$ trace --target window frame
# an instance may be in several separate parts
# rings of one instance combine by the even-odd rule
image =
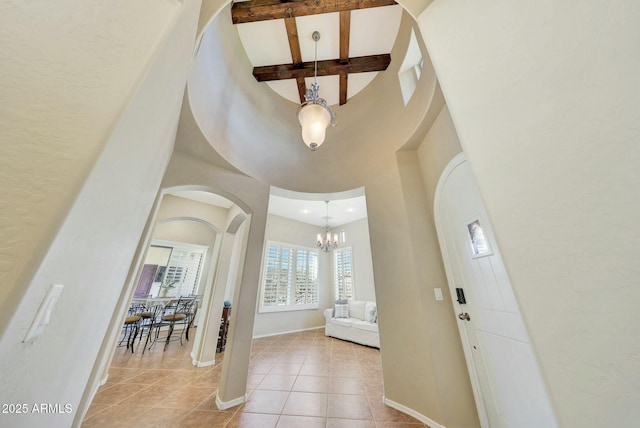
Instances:
[[[186,296],[192,294],[196,294],[200,288],[203,280],[202,276],[205,269],[209,247],[202,245],[185,242],[162,240],[152,240],[150,247],[166,248],[170,250],[165,265],[158,268],[165,267],[158,282],[154,280],[153,285],[164,282],[169,277],[175,276],[175,272],[180,270],[180,278],[175,285],[176,288],[169,292],[170,295],[181,296]],[[185,284],[188,274],[188,267],[181,265],[176,265],[172,259],[176,250],[196,253],[200,255],[200,260],[196,268],[192,283]],[[170,270],[173,266],[174,271]]]
[[[319,279],[320,273],[319,265],[320,253],[318,248],[308,247],[300,245],[270,240],[266,240],[264,248],[261,270],[259,303],[257,313],[287,312],[305,310],[316,310],[320,308],[320,283]],[[287,299],[289,303],[285,305],[280,304],[266,305],[264,301],[266,293],[266,287],[269,250],[273,246],[278,246],[281,250],[284,248],[294,251],[291,257],[292,263],[290,270],[290,277],[288,278],[287,287],[288,292]],[[296,299],[296,282],[297,272],[298,250],[302,250],[308,252],[307,259],[307,272],[309,269],[309,254],[315,254],[315,273],[316,279],[315,302],[302,304],[290,303]],[[307,273],[307,283],[308,281],[308,271]]]
[[[338,284],[338,270],[337,261],[338,253],[342,253],[347,251],[350,253],[351,283],[351,296],[346,296],[342,298],[347,299],[356,299],[356,290],[354,253],[352,246],[343,246],[345,247],[340,247],[333,250],[333,291],[335,300],[339,299],[341,298],[339,293]]]

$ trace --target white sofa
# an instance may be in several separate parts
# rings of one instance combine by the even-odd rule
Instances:
[[[349,300],[347,303],[349,311],[346,315],[343,310],[336,310],[336,305],[345,304],[341,301],[337,301],[333,308],[326,309],[324,312],[325,320],[325,335],[373,347],[380,348],[380,345],[377,320],[377,308],[375,302],[365,301]]]

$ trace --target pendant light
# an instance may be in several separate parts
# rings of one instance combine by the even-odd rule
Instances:
[[[305,144],[309,147],[311,151],[316,151],[319,146],[323,144],[325,137],[327,125],[336,126],[336,114],[330,108],[325,100],[319,96],[319,86],[317,82],[317,43],[320,38],[320,33],[314,30],[312,37],[315,43],[314,70],[314,82],[311,87],[307,89],[305,97],[305,102],[300,105],[297,111],[297,115],[302,131],[302,137]]]
[[[327,213],[326,218],[326,223],[324,236],[321,232],[317,234],[317,247],[321,249],[325,252],[328,252],[333,249],[337,248],[339,238],[338,234],[331,234],[329,226],[329,200],[325,201]]]

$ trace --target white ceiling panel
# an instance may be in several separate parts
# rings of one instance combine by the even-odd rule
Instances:
[[[398,33],[403,8],[399,5],[394,5],[351,11],[351,18],[350,47],[350,56],[354,57],[386,53],[390,53],[395,41]]]
[[[329,105],[337,105],[339,102],[339,76],[323,76],[317,78],[317,82],[320,87],[319,93],[320,97],[325,99]],[[305,81],[307,88],[310,88],[314,81],[314,78],[306,78]]]
[[[339,33],[340,29],[339,22],[339,13],[326,13],[328,14],[313,15],[298,17],[296,19],[298,32],[298,36],[303,62],[314,61],[314,57],[315,43],[312,38],[313,31],[320,31],[321,37],[317,44],[318,52],[318,60],[334,59],[339,57]]]
[[[278,80],[265,82],[273,91],[277,93],[281,96],[299,105],[300,101],[296,80],[294,79],[288,79],[286,80]]]
[[[252,23],[236,24],[239,35],[249,59],[254,67],[261,66],[292,63],[292,59],[285,25],[283,19],[277,19]]]

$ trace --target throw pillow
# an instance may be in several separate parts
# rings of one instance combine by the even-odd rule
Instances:
[[[365,301],[349,300],[349,314],[351,318],[355,318],[364,321],[365,319],[365,307],[366,303]]]
[[[335,300],[334,305],[333,312],[333,316],[335,319],[335,305],[338,304],[347,304],[348,302],[348,300],[346,299],[337,299],[339,300]]]
[[[334,318],[349,318],[349,309],[348,304],[340,304],[336,303],[334,306]]]
[[[373,323],[377,323],[377,307],[375,302],[368,302],[366,303],[365,312],[365,321]]]

